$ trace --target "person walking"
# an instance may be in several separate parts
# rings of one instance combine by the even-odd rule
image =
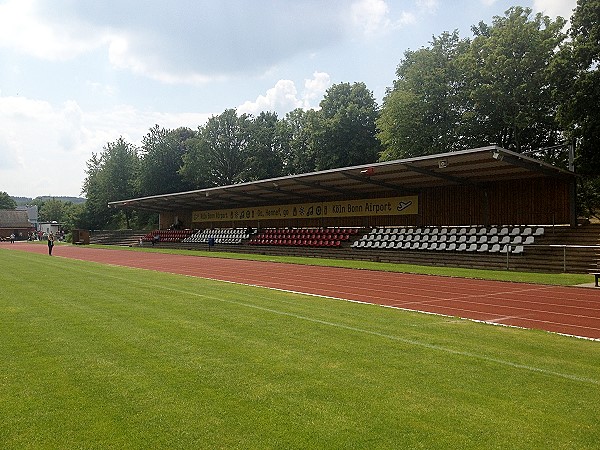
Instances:
[[[14,243],[15,239],[15,235],[13,232],[10,236],[10,242],[13,243]]]
[[[48,251],[50,256],[52,256],[52,252],[54,244],[54,236],[52,232],[50,232],[48,236],[48,240],[47,245],[48,243]]]

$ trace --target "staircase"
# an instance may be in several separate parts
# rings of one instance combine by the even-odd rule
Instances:
[[[540,267],[551,267],[556,270],[557,261],[562,264],[561,271],[576,273],[586,273],[600,269],[600,224],[587,224],[572,228],[565,226],[547,228],[544,238],[539,240],[539,244],[552,247],[543,247],[533,246],[527,249],[528,258]]]
[[[140,238],[146,235],[147,231],[131,230],[95,230],[90,232],[90,244],[113,245],[124,246],[128,246],[130,247],[138,245]]]

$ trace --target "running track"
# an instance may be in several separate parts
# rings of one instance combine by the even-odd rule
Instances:
[[[491,323],[543,330],[586,338],[600,339],[600,289],[550,286],[432,276],[286,264],[127,251],[115,249],[99,249],[80,246],[59,246],[54,247],[54,256],[139,268],[233,282],[389,306],[410,310],[454,316]],[[1,243],[1,248],[40,253],[48,253],[45,245],[22,243]]]

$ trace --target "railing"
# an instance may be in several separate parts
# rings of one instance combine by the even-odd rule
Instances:
[[[527,255],[527,249],[537,248],[542,249],[562,249],[562,269],[565,274],[570,266],[572,269],[574,265],[569,266],[567,257],[569,249],[574,251],[587,249],[594,249],[599,252],[596,258],[596,263],[598,266],[598,258],[600,258],[600,245],[578,245],[556,244],[543,245],[535,244],[524,245],[524,251]],[[511,261],[512,251],[516,246],[511,244],[508,244],[506,255],[506,269],[509,270]],[[591,264],[595,261],[590,261],[590,266],[586,269],[589,271],[595,270]]]
[[[568,245],[552,244],[554,245],[549,245],[549,247],[562,248],[563,250],[563,272],[567,272],[567,248],[585,248],[596,249],[600,251],[600,246],[596,245],[592,246],[580,245]]]

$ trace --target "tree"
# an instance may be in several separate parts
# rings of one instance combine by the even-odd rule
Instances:
[[[532,10],[528,8],[514,7],[505,12],[505,17],[494,17],[492,26],[482,23],[472,29],[475,36],[466,54],[461,57],[462,70],[470,87],[468,107],[474,111],[476,127],[471,130],[482,145],[495,144],[520,151],[555,145],[564,138],[555,117],[557,108],[552,95],[553,89],[550,66],[557,49],[565,39],[565,34],[561,31],[565,25],[565,20],[559,17],[554,21],[540,13],[531,18]]]
[[[17,203],[6,192],[2,191],[1,193],[0,191],[0,209],[14,209],[17,207]]]
[[[86,194],[85,213],[81,219],[87,229],[96,229],[124,225],[129,229],[132,215],[131,210],[116,210],[108,207],[109,202],[135,197],[137,192],[136,183],[138,172],[139,161],[136,148],[121,137],[114,142],[107,144],[100,155],[94,154],[87,163],[86,178],[84,182],[83,192]]]
[[[580,213],[587,216],[597,215],[600,208],[600,136],[600,0],[579,0],[571,20],[570,39],[561,49],[552,67],[557,86],[555,95],[559,104],[558,117],[567,134],[569,141],[576,142],[575,168],[580,175],[578,189]]]
[[[556,78],[564,81],[557,93],[560,102],[559,115],[562,124],[568,130],[569,138],[578,140],[577,168],[579,173],[587,175],[600,176],[600,154],[598,150],[600,143],[600,0],[580,0],[571,19],[570,41],[562,50],[554,67]]]
[[[47,222],[56,221],[62,223],[64,217],[65,209],[65,203],[52,197],[52,199],[45,200],[39,208],[39,220],[43,222]]]
[[[37,198],[31,203],[38,206],[39,216],[39,220],[43,222],[48,222],[55,221],[62,224],[64,230],[69,231],[75,228],[81,228],[84,224],[83,219],[85,212],[85,202],[75,204],[70,201],[65,201],[54,198],[44,200],[41,198]]]
[[[322,119],[322,133],[318,137],[315,159],[317,170],[363,164],[377,161],[381,145],[376,137],[376,128],[375,123],[378,116],[378,107],[371,91],[369,91],[364,83],[340,83],[329,88],[320,104],[319,114]]]
[[[562,30],[566,21],[560,17],[553,21],[540,13],[531,18],[532,9],[515,7],[507,10],[504,17],[495,17],[491,26],[482,22],[472,28],[475,37],[471,40],[460,40],[457,32],[444,34],[433,40],[431,47],[407,52],[397,71],[398,78],[384,100],[383,111],[378,122],[379,136],[385,148],[382,159],[432,154],[464,148],[494,144],[521,151],[556,145],[563,140],[561,128],[555,118],[557,109],[553,94],[554,85],[550,68],[557,49],[566,38]]]
[[[179,172],[185,180],[193,184],[198,188],[233,184],[246,181],[247,174],[246,169],[247,165],[251,123],[247,115],[238,116],[235,109],[228,109],[220,115],[211,117],[205,125],[199,128],[197,135],[188,141],[189,150],[183,157],[184,164]]]
[[[261,112],[258,116],[251,121],[249,134],[247,169],[244,179],[251,180],[257,180],[271,178],[281,176],[283,172],[283,167],[281,151],[282,142],[279,134],[278,119],[277,114],[272,112]]]
[[[81,218],[83,228],[92,229],[100,229],[104,228],[106,224],[110,222],[112,218],[111,212],[108,208],[106,195],[104,191],[105,179],[102,172],[102,159],[101,154],[92,153],[91,157],[86,163],[86,177],[83,184],[82,191],[86,198],[85,211]]]
[[[285,118],[279,122],[278,126],[279,130],[278,133],[281,140],[281,156],[284,174],[288,175],[312,172],[316,170],[316,161],[317,145],[319,138],[319,134],[322,133],[321,117],[317,111],[311,109],[306,111],[300,108],[298,108],[286,114]]]
[[[82,219],[85,213],[85,203],[79,203],[65,202],[64,206],[63,215],[61,221],[65,230],[70,231],[77,228],[86,228],[82,226]]]
[[[397,70],[393,88],[388,91],[384,99],[381,115],[377,121],[378,135],[384,148],[380,159],[386,160],[446,152],[463,148],[471,144],[470,135],[468,129],[473,117],[465,106],[466,95],[463,74],[458,65],[458,58],[468,50],[469,41],[460,39],[457,30],[452,33],[445,32],[439,37],[434,37],[430,48],[425,48],[415,51],[407,51]]]
[[[139,182],[140,194],[144,196],[163,194],[190,190],[193,186],[183,178],[179,172],[184,162],[183,157],[188,152],[187,141],[194,137],[195,133],[189,128],[181,127],[174,130],[165,129],[156,124],[142,140]]]

